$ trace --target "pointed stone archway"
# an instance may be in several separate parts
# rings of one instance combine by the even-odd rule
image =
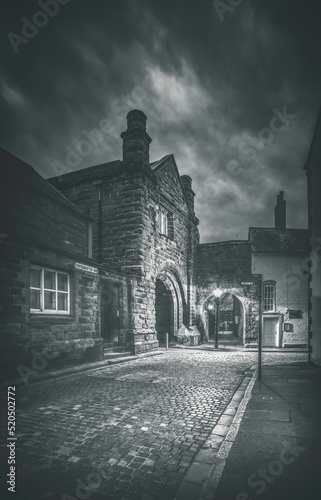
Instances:
[[[247,286],[232,287],[224,285],[219,287],[224,291],[221,300],[225,296],[229,294],[234,297],[235,303],[235,310],[233,307],[234,321],[234,326],[237,326],[237,331],[240,343],[243,345],[250,343],[256,343],[258,336],[259,312],[259,305],[256,288],[256,284],[252,283]],[[208,305],[214,296],[214,290],[216,286],[210,285],[207,289],[203,289],[199,295],[197,314],[197,325],[202,336],[202,340],[206,342],[209,338],[209,318]],[[238,316],[238,325],[235,325],[235,317]]]
[[[164,346],[166,342],[166,333],[169,333],[169,342],[173,342],[175,339],[179,330],[184,323],[186,315],[186,305],[183,288],[179,278],[174,272],[168,269],[164,269],[158,273],[155,283],[155,328],[157,333],[157,337],[160,346]]]
[[[245,340],[246,322],[246,317],[247,313],[245,305],[245,301],[240,298],[236,295],[229,292],[224,292],[219,300],[219,308],[218,327],[220,335],[229,339],[233,339],[241,344],[243,344]],[[206,339],[213,342],[215,338],[216,320],[216,309],[214,301],[214,296],[213,294],[204,301],[202,318],[203,316],[204,329],[206,333]]]

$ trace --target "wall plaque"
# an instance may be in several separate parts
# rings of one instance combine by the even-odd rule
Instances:
[[[89,266],[79,263],[75,263],[75,268],[81,270],[96,274],[98,274],[98,269],[93,267]]]

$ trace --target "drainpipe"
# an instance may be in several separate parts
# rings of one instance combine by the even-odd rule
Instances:
[[[258,379],[261,383],[262,379],[262,276],[258,276],[259,306],[259,319],[258,338]]]
[[[101,263],[102,257],[102,251],[101,247],[102,243],[102,206],[101,193],[101,189],[102,188],[98,187],[98,259],[99,263]]]

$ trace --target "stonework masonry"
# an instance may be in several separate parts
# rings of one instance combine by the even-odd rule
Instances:
[[[146,132],[146,117],[139,110],[128,114],[128,130],[122,134],[123,142],[123,160],[83,170],[49,180],[66,197],[81,210],[89,214],[93,221],[93,255],[100,263],[134,278],[134,283],[131,293],[131,326],[128,338],[130,346],[135,353],[157,348],[159,344],[155,328],[156,320],[155,304],[157,300],[156,293],[156,280],[162,281],[170,292],[174,313],[174,322],[169,333],[175,336],[182,323],[188,328],[195,326],[195,270],[196,248],[199,241],[198,221],[195,217],[191,181],[187,175],[181,179],[173,155],[168,155],[158,162],[148,164],[148,150],[150,139]],[[166,231],[161,230],[161,213],[166,213]]]
[[[30,167],[1,149],[1,166],[5,181],[1,190],[1,224],[2,238],[0,248],[1,283],[0,290],[1,300],[0,323],[3,360],[1,366],[5,373],[13,373],[40,370],[49,364],[53,368],[102,358],[102,341],[100,337],[98,301],[99,279],[98,274],[89,273],[75,267],[76,262],[86,266],[92,263],[88,256],[89,231],[90,219],[69,202]],[[65,304],[60,308],[69,308],[69,312],[59,311],[55,315],[53,310],[44,311],[36,304],[37,311],[31,311],[31,293],[45,294],[45,298],[54,295],[57,301],[57,292],[31,291],[31,268],[39,270],[46,269],[52,278],[52,272],[69,278],[68,286],[59,287],[67,291]],[[55,307],[54,303],[49,303],[48,309]],[[57,289],[57,284],[46,286]]]
[[[232,296],[236,299],[236,303],[235,307],[238,314],[234,314],[238,319],[235,330],[237,336],[242,344],[257,342],[258,334],[259,308],[258,308],[259,294],[257,276],[252,276],[251,265],[251,249],[249,241],[234,241],[205,244],[200,244],[197,249],[197,296],[198,310],[197,325],[201,333],[204,340],[208,339],[209,320],[208,313],[208,303],[211,298],[216,287],[221,289],[224,293]]]
[[[320,195],[321,185],[321,171],[320,167],[321,155],[321,108],[320,108],[313,138],[306,163],[304,167],[307,175],[308,193],[308,214],[310,237],[309,256],[310,260],[309,265],[309,330],[310,350],[311,360],[321,366],[321,199]]]

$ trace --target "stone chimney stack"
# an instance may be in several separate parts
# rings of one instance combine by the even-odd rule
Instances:
[[[286,202],[284,199],[284,193],[285,192],[281,191],[280,192],[277,196],[277,204],[275,208],[275,228],[281,230],[285,230],[286,228]]]
[[[182,183],[184,187],[185,192],[188,200],[191,211],[194,212],[194,200],[195,194],[192,189],[192,180],[190,176],[186,175],[182,175],[181,178]]]
[[[120,135],[123,140],[123,162],[130,164],[140,163],[145,165],[149,165],[149,147],[152,140],[146,132],[146,125],[147,117],[141,110],[131,110],[127,116],[127,130]]]

